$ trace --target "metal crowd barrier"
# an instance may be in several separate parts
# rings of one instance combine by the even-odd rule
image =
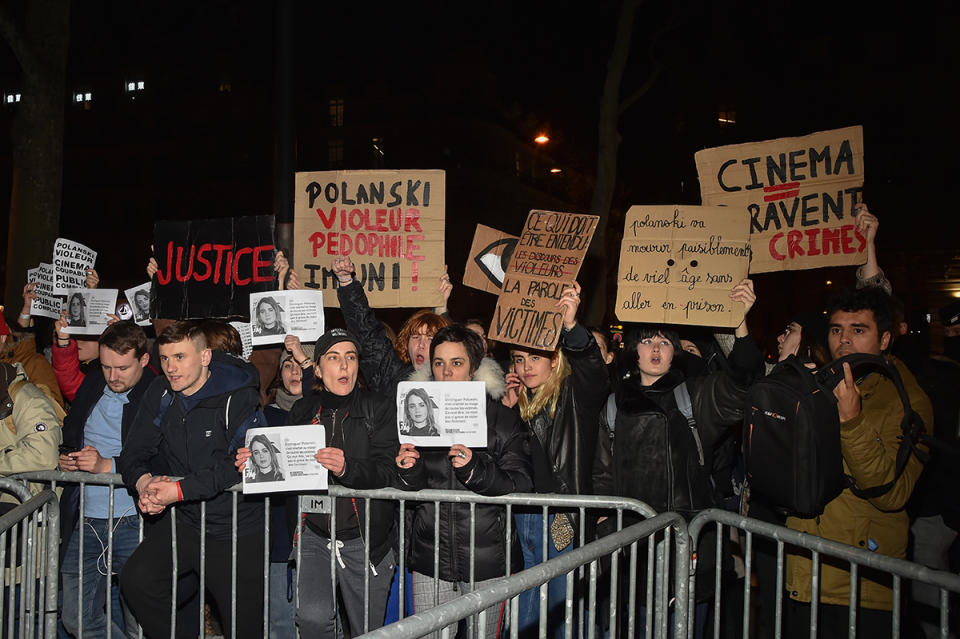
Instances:
[[[331,542],[336,545],[336,498],[344,497],[365,500],[364,540],[370,538],[370,503],[374,500],[386,500],[399,505],[399,541],[398,574],[406,575],[406,513],[413,503],[422,502],[468,504],[474,523],[478,504],[502,505],[505,510],[507,553],[505,571],[509,575],[513,513],[516,508],[527,507],[538,508],[543,515],[543,556],[548,557],[547,515],[561,512],[578,513],[581,521],[599,509],[616,520],[618,530],[623,528],[624,512],[644,519],[657,515],[649,506],[632,499],[594,496],[519,494],[497,497],[487,497],[466,491],[429,490],[410,492],[397,489],[354,490],[332,485],[327,494],[306,496],[301,499],[300,515],[306,512],[325,512],[331,515]],[[668,582],[670,561],[685,561],[686,554],[667,551],[672,545],[686,547],[686,535],[676,535],[671,543],[672,528],[668,528],[658,541],[652,535],[647,544],[648,562],[646,610],[655,612],[646,616],[647,636],[651,636],[651,626],[656,620],[659,631],[665,632],[668,624],[667,615],[660,613],[668,607],[670,586]],[[46,483],[53,489],[70,483],[81,486],[79,521],[83,522],[85,506],[82,487],[89,485],[112,486],[109,504],[112,511],[115,490],[124,488],[119,474],[94,474],[78,472],[43,471],[15,475],[17,480]],[[574,596],[578,619],[596,619],[596,598],[597,568],[593,566],[589,580],[590,602],[582,589],[567,588],[567,609],[572,610]],[[270,602],[269,584],[270,562],[270,498],[265,495],[264,502],[264,567],[263,637],[269,636]],[[230,610],[219,611],[233,622],[236,618],[237,568],[236,535],[233,535],[232,578],[233,585]],[[539,635],[546,636],[547,579],[531,583],[531,587],[540,586],[541,615]],[[369,631],[369,574],[364,583],[364,629],[352,629],[354,635]],[[112,580],[108,579],[106,596],[107,638],[112,638]],[[112,575],[113,539],[113,520],[111,516],[106,545],[107,572]],[[611,588],[614,602],[618,581],[618,555],[612,557]],[[174,579],[171,607],[171,628],[176,629],[177,608],[176,577]],[[518,616],[517,599],[512,598],[509,619],[513,628],[517,628]],[[399,615],[403,620],[406,581],[400,578]],[[199,594],[201,612],[205,603],[205,573],[201,567]],[[587,583],[586,564],[575,565],[578,583]],[[471,636],[482,637],[483,615],[476,626],[469,622]],[[439,555],[439,530],[434,526],[435,574]],[[240,486],[234,486],[233,512],[235,528]],[[637,559],[636,543],[631,548],[630,567],[635,577]],[[79,582],[83,582],[83,540],[80,536]],[[585,526],[579,526],[579,548],[588,543]],[[200,540],[201,566],[205,566],[206,534]],[[336,591],[335,557],[331,552],[331,581]],[[83,588],[76,593],[64,593],[78,598],[78,609],[83,610]],[[617,609],[614,604],[609,611],[610,623],[618,623]],[[474,568],[474,537],[470,535],[471,576]],[[176,576],[176,537],[174,528],[173,573]],[[206,506],[201,503],[201,526],[205,528]],[[588,624],[587,639],[594,639],[594,624]],[[584,636],[584,623],[579,623],[575,637]],[[303,517],[298,515],[298,539],[302,529]],[[199,632],[204,635],[204,619],[201,613]],[[685,623],[685,615],[676,615],[676,623]],[[633,629],[634,611],[631,605],[629,622]],[[654,572],[654,561],[659,561],[663,568]],[[365,561],[369,564],[369,546],[365,546]],[[566,579],[570,585],[575,577],[571,572]],[[300,548],[298,544],[296,560],[300,566]],[[176,526],[176,517],[171,517],[172,526]],[[234,636],[237,624],[231,623]],[[139,539],[143,538],[142,520]],[[686,571],[682,586],[686,587]],[[631,579],[631,594],[635,580]],[[571,639],[569,624],[567,639]]]
[[[0,517],[0,571],[3,587],[0,591],[4,595],[0,601],[0,637],[30,639],[55,639],[57,632],[57,622],[59,518],[58,499],[53,491],[45,490],[34,496],[26,487],[13,480],[0,477],[0,492],[13,493],[22,503]]]
[[[935,586],[940,592],[940,637],[946,639],[949,635],[949,593],[960,593],[960,576],[930,569],[920,565],[742,516],[723,510],[710,509],[700,513],[689,524],[692,547],[696,548],[699,537],[711,524],[715,524],[717,535],[717,555],[720,555],[724,525],[742,531],[744,535],[743,637],[750,637],[751,581],[754,536],[776,541],[776,597],[773,636],[780,639],[783,628],[783,612],[785,555],[809,552],[812,563],[811,586],[811,601],[819,601],[820,570],[824,557],[835,559],[849,565],[849,598],[848,635],[851,639],[857,635],[858,592],[861,568],[889,575],[892,581],[891,637],[901,637],[901,608],[902,578]],[[721,624],[721,566],[718,560],[714,577],[715,582],[713,637],[719,639]],[[688,616],[693,620],[695,587],[698,576],[692,568],[688,593],[689,599]],[[810,605],[810,639],[818,637],[818,605]],[[688,625],[688,638],[693,638],[693,622]]]
[[[596,610],[597,561],[604,556],[614,556],[624,547],[632,547],[634,569],[637,544],[640,540],[652,538],[657,532],[663,532],[668,540],[672,530],[677,557],[688,557],[688,541],[684,520],[677,513],[666,513],[646,520],[599,539],[565,554],[503,579],[495,585],[469,593],[439,606],[424,611],[380,629],[361,635],[361,639],[412,639],[441,630],[441,639],[450,639],[448,625],[454,620],[465,619],[482,611],[497,603],[513,598],[525,591],[547,583],[552,578],[566,574],[568,593],[573,589],[573,574],[580,567],[590,564],[590,609]],[[675,588],[678,602],[685,600],[687,562],[682,560],[677,564]],[[674,616],[673,629],[677,636],[683,636],[686,626],[686,616],[681,605]],[[565,618],[566,639],[571,639],[573,628],[573,614],[572,603],[568,594]],[[666,593],[662,590],[658,593],[657,618],[667,621]],[[668,637],[667,625],[662,623],[655,637]],[[633,611],[631,606],[631,625],[627,636],[635,637],[632,617]],[[515,625],[511,627],[511,636],[517,638],[518,630]],[[648,622],[645,637],[653,636]],[[591,627],[588,636],[593,637],[596,631]],[[540,636],[544,636],[544,629],[541,624]],[[662,562],[667,553],[660,553]],[[635,579],[635,569],[630,577]]]

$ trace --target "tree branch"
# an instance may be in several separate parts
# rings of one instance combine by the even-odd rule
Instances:
[[[621,115],[650,90],[663,71],[663,65],[658,64],[652,73],[648,77],[644,84],[633,93],[622,101],[619,107],[618,115]]]
[[[7,11],[5,5],[0,4],[0,34],[6,41],[13,52],[25,74],[32,74],[37,71],[39,62],[23,35],[23,27],[18,20]]]

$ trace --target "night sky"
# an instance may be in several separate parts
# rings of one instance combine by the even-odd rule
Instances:
[[[634,203],[700,203],[693,154],[701,148],[803,134],[860,123],[865,127],[866,201],[881,220],[879,243],[882,263],[908,263],[916,256],[957,248],[951,187],[955,153],[960,12],[955,3],[945,1],[883,7],[875,3],[649,2],[638,8],[631,54],[621,92],[625,97],[645,81],[656,60],[664,70],[652,89],[623,115],[618,189],[613,207],[621,212]],[[495,83],[495,96],[520,137],[546,130],[553,139],[551,153],[572,170],[592,177],[596,157],[598,104],[619,13],[618,2],[494,2],[333,3],[297,2],[295,21],[295,98],[298,120],[310,116],[310,102],[332,84],[360,91],[376,86],[398,95],[427,89],[436,65],[453,65],[468,83]],[[247,131],[271,130],[270,108],[275,92],[276,13],[273,3],[88,1],[74,3],[67,89],[143,71],[150,86],[188,94],[216,82],[217,69],[229,69],[235,85],[248,87],[260,106]],[[18,68],[9,48],[0,45],[0,78],[6,90],[17,85]],[[90,144],[92,135],[68,117],[66,146]],[[9,132],[0,136],[0,170],[9,171]],[[735,126],[718,127],[716,114],[725,108],[736,112]],[[270,157],[260,157],[264,181],[272,180]],[[0,177],[0,197],[8,198],[9,177]],[[271,149],[253,146],[254,155],[267,156]],[[301,171],[327,167],[298,166]],[[65,183],[71,180],[69,158]]]

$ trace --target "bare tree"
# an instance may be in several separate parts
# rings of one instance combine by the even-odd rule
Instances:
[[[621,100],[621,85],[630,54],[636,13],[643,0],[623,0],[621,7],[614,43],[607,67],[600,108],[598,132],[598,152],[594,187],[590,212],[601,217],[590,248],[590,253],[594,268],[601,279],[593,289],[586,315],[590,323],[599,324],[604,318],[608,296],[608,272],[612,265],[605,256],[618,253],[607,249],[607,227],[610,222],[610,214],[616,183],[619,147],[621,140],[619,129],[620,117],[652,88],[663,71],[663,66],[654,55],[656,45],[666,28],[657,33],[651,40],[648,51],[653,68],[646,80],[630,95]]]
[[[18,5],[8,2],[0,3],[0,33],[16,57],[22,72],[22,94],[12,126],[12,179],[4,299],[11,308],[20,308],[20,295],[27,269],[48,258],[59,229],[62,189],[66,62],[68,49],[70,8],[70,0],[31,0],[21,4],[22,16],[10,10]]]

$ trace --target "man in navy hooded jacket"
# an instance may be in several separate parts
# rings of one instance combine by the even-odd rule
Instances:
[[[233,547],[232,540],[233,497],[227,490],[241,479],[234,463],[237,448],[243,445],[243,430],[259,406],[259,382],[256,368],[237,357],[210,350],[198,322],[182,321],[170,325],[157,339],[163,376],[154,381],[145,394],[120,457],[120,473],[131,492],[136,492],[138,508],[147,515],[158,515],[176,504],[177,575],[200,572],[201,502],[206,505],[205,581],[223,617],[225,636],[229,636],[233,625],[231,600]],[[162,520],[128,560],[121,575],[121,591],[148,638],[169,638],[172,582],[172,526]],[[263,504],[239,497],[237,509],[237,593],[235,626],[237,637],[262,636],[263,572]],[[183,478],[178,481],[151,473],[160,463],[169,475]]]

